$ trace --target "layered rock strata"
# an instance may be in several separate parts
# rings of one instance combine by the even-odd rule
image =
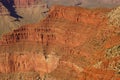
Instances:
[[[120,71],[119,64],[120,58],[119,54],[120,36],[120,27],[112,26],[111,27],[108,23],[109,21],[107,16],[110,11],[111,13],[111,9],[86,9],[78,7],[53,6],[55,7],[52,7],[48,16],[43,20],[39,23],[21,26],[19,29],[15,29],[15,30],[7,34],[3,35],[3,36],[0,43],[0,60],[0,70],[1,74],[7,74],[11,73],[15,74],[16,73],[20,73],[22,74],[26,72],[28,73],[33,72],[39,74],[40,78],[46,80],[90,80],[88,79],[97,80],[119,80],[120,78],[119,69]],[[0,78],[4,78],[4,75],[3,77]],[[32,77],[31,79],[28,80],[32,80]]]

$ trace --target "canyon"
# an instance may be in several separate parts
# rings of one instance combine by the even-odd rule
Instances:
[[[2,34],[6,33],[18,28],[23,25],[33,23],[39,22],[41,20],[46,16],[46,12],[50,10],[47,8],[47,4],[45,3],[41,0],[12,0],[14,1],[10,3],[9,0],[7,0],[8,1],[9,2],[4,2],[5,0],[4,1],[2,2],[0,2],[0,21],[1,19],[0,24],[0,39],[2,35]],[[6,5],[7,7],[5,7],[5,3],[7,3],[7,5]],[[10,9],[7,8],[11,7],[10,8]],[[2,4],[4,3],[4,5]],[[18,16],[18,20],[17,18]],[[22,18],[19,18],[20,17]]]
[[[70,1],[64,0],[1,0],[0,3],[0,21],[1,19],[0,24],[0,39],[1,37],[4,33],[6,33],[12,31],[14,29],[16,29],[23,25],[33,23],[39,22],[41,20],[45,18],[49,10],[52,5],[59,5],[74,6],[78,6],[88,8],[105,7],[116,7],[120,5],[120,4],[119,0],[90,0],[92,1],[86,0],[68,0]],[[4,6],[3,6],[2,2],[7,3],[5,2],[9,3],[7,4],[12,3],[12,6],[14,10],[16,15],[19,18],[20,16],[20,19],[17,19],[16,20],[15,15],[13,18],[10,14],[10,10],[9,12],[8,9]]]
[[[62,6],[57,6],[58,5],[51,7],[51,8],[48,15],[44,19],[32,24],[27,24],[23,25],[16,29],[14,29],[2,35],[0,42],[0,80],[120,80],[120,27],[114,25],[110,25],[109,23],[109,19],[110,19],[107,15],[114,9],[110,8],[101,8],[91,9],[79,7],[75,7],[69,6],[70,7]]]

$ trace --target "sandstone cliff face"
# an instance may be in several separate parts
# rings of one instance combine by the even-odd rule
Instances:
[[[55,7],[52,7],[50,12],[48,16],[43,20],[39,23],[21,26],[20,28],[2,36],[0,48],[0,71],[2,75],[7,74],[6,76],[1,77],[2,80],[7,76],[11,76],[10,73],[12,73],[16,75],[14,76],[19,76],[17,73],[19,72],[22,76],[25,72],[27,80],[32,80],[33,78],[29,79],[27,74],[33,72],[34,72],[40,75],[33,80],[36,80],[36,78],[41,78],[45,80],[90,80],[88,79],[97,80],[119,80],[120,78],[119,72],[120,70],[119,65],[120,57],[119,53],[120,37],[119,32],[120,34],[120,28],[115,26],[109,26],[108,23],[109,21],[107,15],[111,10],[112,9],[87,9],[76,7],[75,7],[53,6]],[[15,79],[20,79],[20,77],[18,78],[12,78]]]
[[[92,10],[89,10],[77,7],[76,8],[72,7],[57,6],[53,6],[50,13],[52,14],[49,16],[53,17],[54,16],[56,18],[63,18],[71,21],[78,22],[85,24],[87,21],[87,24],[98,25],[98,23],[99,23],[103,24],[101,23],[104,19],[105,21],[105,18],[102,18],[106,15],[102,12],[106,12],[110,10],[104,9],[99,9],[101,10],[97,9],[99,10],[96,9],[96,11]]]

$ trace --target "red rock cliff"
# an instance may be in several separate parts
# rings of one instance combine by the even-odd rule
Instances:
[[[15,73],[19,72],[22,73],[26,72],[28,73],[33,72],[37,72],[43,79],[48,80],[62,80],[66,79],[71,80],[87,80],[91,79],[96,80],[110,80],[115,79],[113,80],[118,80],[120,79],[119,74],[119,63],[120,63],[119,59],[120,59],[119,51],[120,41],[119,43],[120,37],[119,33],[120,29],[120,28],[114,26],[110,27],[107,23],[108,19],[106,15],[112,10],[110,9],[87,9],[76,7],[75,7],[54,6],[51,10],[47,18],[40,22],[35,24],[25,25],[7,34],[3,35],[1,44],[0,49],[0,62],[0,71],[2,74],[5,73]]]

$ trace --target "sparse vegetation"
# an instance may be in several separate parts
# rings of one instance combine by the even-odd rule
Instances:
[[[109,23],[109,25],[114,26],[120,27],[120,7],[118,7],[112,10],[112,11],[108,13]]]
[[[115,46],[111,48],[108,49],[106,55],[107,58],[112,58],[113,57],[120,56],[120,46],[118,45],[116,46]]]

